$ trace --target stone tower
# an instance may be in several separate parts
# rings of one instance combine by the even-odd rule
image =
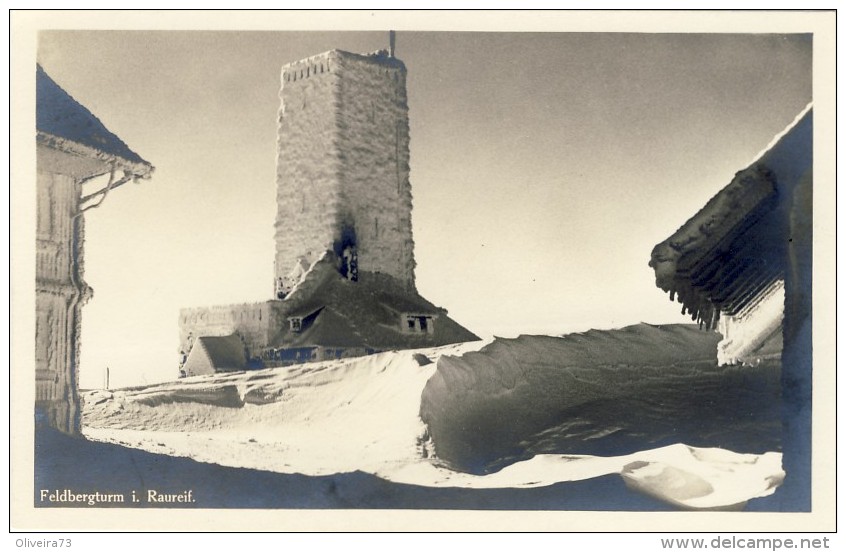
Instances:
[[[366,55],[334,50],[283,66],[281,76],[281,106],[278,117],[277,205],[273,299],[262,303],[183,309],[180,313],[180,376],[191,376],[238,369],[284,366],[296,363],[360,356],[388,350],[430,347],[480,339],[449,317],[447,311],[426,300],[416,292],[411,218],[412,200],[409,178],[409,132],[405,65],[385,50]]]
[[[390,275],[409,291],[415,291],[413,244],[411,225],[412,200],[409,179],[409,132],[405,65],[386,51],[363,55],[334,50],[283,66],[281,77],[277,171],[277,216],[275,226],[275,297],[284,298],[308,269],[325,251],[335,251],[341,273],[349,279],[356,280],[369,272]]]

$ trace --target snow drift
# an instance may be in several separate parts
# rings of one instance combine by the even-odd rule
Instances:
[[[654,327],[641,325],[617,331],[580,334],[560,338],[532,337],[496,341],[475,352],[482,344],[470,343],[425,350],[397,352],[276,369],[191,378],[148,387],[85,393],[84,434],[90,439],[223,465],[314,476],[361,471],[395,482],[436,487],[491,488],[537,487],[619,473],[628,486],[684,508],[738,508],[751,498],[771,494],[781,481],[780,454],[772,450],[755,454],[689,446],[672,434],[662,441],[606,425],[610,415],[584,417],[584,412],[601,411],[600,402],[633,406],[626,396],[649,396],[649,383],[678,379],[685,389],[698,380],[684,374],[705,372],[714,362],[716,337],[685,327]],[[603,456],[587,455],[578,443],[617,443],[619,434],[628,434],[623,446],[609,444]],[[630,410],[616,424],[643,416]],[[652,416],[672,419],[674,414],[665,408]]]
[[[680,442],[701,447],[722,447],[742,452],[761,453],[780,448],[780,385],[778,365],[772,363],[751,367],[719,367],[715,359],[719,334],[699,330],[695,325],[654,326],[641,324],[613,331],[591,331],[559,337],[525,336],[515,339],[498,339],[480,350],[457,357],[443,357],[423,392],[421,416],[434,440],[437,456],[455,469],[483,474],[538,453],[574,453],[613,456]]]

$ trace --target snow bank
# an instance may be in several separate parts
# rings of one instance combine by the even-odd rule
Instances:
[[[172,383],[114,391],[93,391],[85,394],[84,433],[88,438],[221,465],[309,475],[321,475],[363,471],[393,482],[436,487],[487,488],[538,487],[618,473],[633,488],[684,508],[734,508],[750,498],[770,494],[781,482],[780,453],[742,454],[716,449],[695,448],[679,444],[605,457],[570,454],[538,454],[486,475],[454,470],[454,463],[440,455],[474,427],[452,403],[463,400],[480,406],[484,398],[500,407],[508,401],[526,402],[523,413],[543,405],[521,391],[534,372],[526,366],[523,379],[503,367],[514,359],[488,365],[488,370],[498,375],[486,383],[459,367],[509,350],[496,342],[478,353],[479,342],[424,350],[393,352],[355,359],[338,360],[281,369],[189,378]],[[666,338],[665,347],[696,353],[685,331],[653,333],[648,327],[617,334],[576,335],[565,339],[549,338],[546,348],[524,337],[514,342],[535,353],[534,364],[590,363],[586,348],[575,344],[599,340],[605,342],[603,360],[614,365],[628,361],[637,348],[650,349],[648,360],[671,369],[682,370],[670,361],[670,355],[649,345],[657,334]],[[569,355],[547,358],[551,348],[570,339]],[[554,370],[549,369],[536,383],[552,388],[562,385],[554,379]],[[589,397],[591,386],[574,387],[572,397]],[[456,370],[465,374],[464,385],[457,385]],[[623,386],[623,382],[605,381],[604,388]],[[432,421],[428,427],[421,418],[421,412]],[[567,371],[567,386],[575,381]],[[496,436],[489,428],[485,435]],[[637,344],[633,350],[626,342]]]
[[[606,457],[575,455],[538,455],[529,460],[515,463],[495,473],[483,476],[451,471],[428,464],[414,463],[389,475],[392,481],[443,487],[460,487],[477,489],[538,487],[566,481],[579,481],[616,473],[621,475],[629,488],[649,495],[684,509],[721,510],[741,510],[749,499],[771,495],[781,483],[785,475],[781,468],[781,454],[772,452],[761,455],[740,454],[720,449],[703,449],[677,444],[624,456]]]
[[[715,357],[719,334],[702,331],[691,325],[653,326],[641,324],[613,331],[593,331],[561,337],[523,336],[516,339],[500,339],[476,352],[442,358],[422,397],[421,416],[433,438],[437,456],[453,468],[482,475],[538,453],[559,453],[616,456],[680,442],[699,447],[721,447],[755,454],[778,449],[780,434],[779,394],[780,390],[779,370],[771,365],[744,369],[718,366]]]
[[[115,391],[93,391],[85,394],[84,434],[94,440],[113,442],[219,464],[309,475],[321,475],[359,470],[377,474],[426,456],[427,432],[419,417],[420,399],[423,387],[436,369],[436,362],[422,366],[412,350],[274,369],[212,376],[200,376],[155,386]],[[434,360],[444,352],[458,354],[479,344],[449,346],[425,351],[427,358]]]

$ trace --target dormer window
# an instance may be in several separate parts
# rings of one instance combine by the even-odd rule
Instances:
[[[299,333],[302,329],[302,319],[299,317],[293,317],[288,319],[289,321],[290,331]]]
[[[402,327],[405,333],[431,334],[434,333],[434,316],[430,314],[403,314],[404,323]]]
[[[289,330],[294,333],[301,333],[309,330],[323,309],[323,307],[321,306],[312,310],[303,310],[299,312],[294,312],[292,316],[287,317],[289,325]]]

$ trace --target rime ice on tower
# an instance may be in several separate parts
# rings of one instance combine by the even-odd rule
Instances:
[[[291,291],[307,268],[327,250],[333,251],[342,263],[341,273],[355,280],[357,271],[390,275],[409,290],[414,290],[414,263],[411,218],[412,199],[409,178],[409,132],[405,65],[383,50],[367,56],[331,51],[284,66],[282,71],[281,106],[279,113],[277,180],[278,211],[275,227],[276,256],[275,261],[277,297],[282,297]]]
[[[181,376],[362,355],[382,350],[425,347],[474,340],[479,338],[449,318],[445,310],[435,306],[417,294],[414,277],[415,266],[411,222],[412,198],[409,177],[409,131],[405,65],[386,50],[364,55],[334,50],[283,66],[281,74],[277,169],[277,205],[273,299],[264,303],[181,310],[180,316]],[[214,355],[214,346],[192,347],[200,338],[229,336],[228,349],[239,340],[245,350],[246,365],[231,361],[239,355]]]

